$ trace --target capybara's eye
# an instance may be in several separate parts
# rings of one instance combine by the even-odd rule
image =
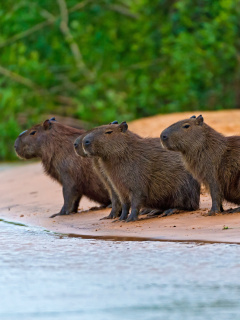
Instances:
[[[31,130],[30,135],[35,135],[36,131],[32,131]]]
[[[109,130],[104,133],[106,134],[110,134],[114,131],[111,130]]]
[[[190,126],[191,125],[187,124],[182,127],[184,128],[189,128]]]

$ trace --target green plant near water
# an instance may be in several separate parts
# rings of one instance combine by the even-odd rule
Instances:
[[[74,117],[97,124],[107,123],[115,119],[126,120],[166,112],[205,109],[238,108],[240,104],[239,86],[240,82],[239,62],[240,4],[239,0],[200,0],[196,1],[188,0],[114,0],[59,0],[55,1],[43,0],[1,1],[0,16],[0,103],[1,119],[0,160],[14,158],[13,141],[21,130],[43,119],[43,114],[57,114]]]

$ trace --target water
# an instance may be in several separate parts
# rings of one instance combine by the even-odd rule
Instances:
[[[110,241],[63,237],[37,228],[8,224],[0,221],[0,319],[18,319],[71,320],[75,319],[88,320],[129,320],[133,319],[144,320],[183,320],[203,319],[212,320],[240,319],[240,246],[229,244],[207,244],[203,245],[187,243],[140,241]]]

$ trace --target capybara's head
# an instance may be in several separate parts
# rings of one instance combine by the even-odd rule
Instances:
[[[95,128],[82,135],[76,140],[74,144],[76,152],[80,155],[91,156],[103,157],[107,157],[114,153],[115,154],[120,153],[118,152],[124,151],[126,144],[126,137],[128,126],[126,122],[122,122],[121,124],[116,124],[118,123],[114,122],[113,123]]]
[[[20,158],[29,159],[40,157],[41,157],[43,145],[44,145],[43,142],[45,142],[49,135],[51,130],[50,130],[55,121],[56,121],[55,118],[51,118],[49,121],[49,119],[45,121],[41,124],[35,125],[29,129],[22,132],[18,137],[15,142],[14,146],[16,153]]]
[[[204,126],[204,120],[201,114],[198,117],[194,116],[188,119],[183,120],[175,123],[167,128],[161,133],[160,138],[163,146],[170,150],[183,152],[183,153],[197,144],[198,145],[202,143],[204,138],[203,130]]]
[[[77,154],[78,155],[84,157],[90,157],[91,155],[85,152],[85,148],[84,150],[82,142],[85,136],[89,134],[96,129],[98,128],[94,128],[84,133],[77,138],[74,143],[75,151]],[[110,125],[114,124],[118,124],[118,121],[114,120],[116,121],[114,121],[108,124]]]

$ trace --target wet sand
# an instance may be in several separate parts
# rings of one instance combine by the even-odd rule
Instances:
[[[0,218],[8,220],[42,227],[55,232],[110,239],[151,239],[179,241],[195,241],[218,242],[240,243],[240,213],[211,216],[205,216],[211,206],[211,200],[209,194],[202,192],[200,210],[193,212],[186,212],[162,218],[142,218],[138,221],[129,223],[119,222],[114,223],[110,220],[99,220],[109,214],[110,209],[104,209],[96,211],[80,212],[98,204],[83,198],[80,202],[79,213],[68,216],[56,217],[50,220],[49,216],[60,211],[63,202],[61,186],[44,175],[41,163],[30,163],[25,161],[23,165],[11,167],[0,172]],[[129,129],[143,136],[159,137],[162,130],[174,122],[194,114],[190,113],[180,113],[168,115],[163,115],[137,120],[129,124]],[[208,124],[225,135],[240,134],[240,111],[201,112]],[[235,206],[225,202],[224,207],[225,209]]]

